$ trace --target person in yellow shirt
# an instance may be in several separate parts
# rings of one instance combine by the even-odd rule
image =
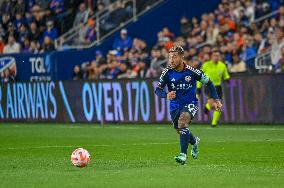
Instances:
[[[221,85],[222,81],[228,81],[230,78],[230,76],[227,69],[226,64],[221,61],[221,57],[220,53],[217,49],[213,49],[211,52],[211,60],[207,61],[201,66],[201,70],[207,75],[211,78],[210,79],[215,87],[218,95],[221,100],[223,94]],[[212,102],[213,104],[214,100],[210,94],[210,93],[207,87],[205,87],[205,91],[207,98],[207,102],[205,106],[205,113],[208,114],[212,107]],[[221,110],[214,110],[213,116],[211,124],[212,127],[216,127],[221,114]],[[201,95],[201,87],[202,85],[199,81],[197,84],[197,95]]]

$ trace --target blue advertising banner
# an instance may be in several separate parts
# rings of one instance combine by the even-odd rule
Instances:
[[[170,123],[169,106],[167,100],[158,98],[154,93],[157,82],[151,79],[145,80],[128,80],[92,82],[74,81],[12,83],[0,86],[0,121],[5,122],[21,121],[28,122],[66,122],[107,123],[111,122],[122,123]],[[242,76],[232,78],[230,85],[224,85],[224,92],[222,120],[220,120],[224,123],[284,123],[284,97],[282,93],[284,92],[284,87],[280,87],[284,84],[284,74],[280,75]],[[199,106],[199,111],[194,120],[197,123],[209,123],[209,117],[202,113],[206,100],[203,94],[200,99]]]
[[[51,60],[51,58],[52,54],[38,54],[34,55],[28,54],[13,54],[13,56],[4,56],[0,57],[0,73],[5,72],[5,70],[9,70],[13,72],[13,74],[16,78],[16,80],[21,81],[51,81],[53,78],[54,65]]]
[[[72,79],[73,73],[73,68],[77,65],[90,62],[95,58],[95,53],[94,49],[90,49],[86,50],[70,50],[66,51],[49,53],[37,54],[18,54],[6,55],[0,56],[0,73],[4,72],[5,70],[13,70],[13,74],[16,78],[17,81],[40,81],[63,80],[68,80]],[[12,65],[15,67],[12,69]]]

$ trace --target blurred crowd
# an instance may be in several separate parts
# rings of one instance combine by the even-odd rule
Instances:
[[[180,28],[181,36],[176,36],[166,27],[157,34],[158,42],[150,49],[142,39],[136,38],[132,39],[128,34],[126,29],[122,29],[119,37],[115,40],[112,48],[105,56],[99,51],[96,52],[95,59],[89,63],[74,67],[74,79],[100,79],[107,78],[111,79],[116,78],[157,77],[167,65],[168,51],[173,45],[181,45],[186,49],[185,56],[186,63],[194,67],[199,67],[206,61],[210,59],[210,55],[211,49],[218,48],[222,55],[220,60],[227,64],[228,68],[231,73],[236,73],[247,72],[252,73],[257,72],[255,65],[255,58],[262,54],[268,54],[272,62],[271,72],[280,72],[284,70],[284,8],[280,1],[246,0],[222,0],[215,12],[203,14],[200,19],[194,17],[190,20],[184,16],[180,20]],[[278,13],[263,19],[256,20],[278,10]]]
[[[103,19],[100,19],[101,25],[100,29],[102,34],[116,27],[121,23],[127,20],[133,12],[132,13],[133,5],[132,0],[5,0],[0,2],[0,54],[17,53],[34,53],[49,52],[55,50],[54,42],[60,35],[66,32],[71,28],[83,23],[87,23],[80,33],[79,42],[84,43],[92,43],[96,38],[96,32],[95,27],[96,23],[96,19],[88,19],[97,13],[104,15]],[[139,0],[137,3],[138,12],[146,8],[149,3],[156,2],[153,0]]]

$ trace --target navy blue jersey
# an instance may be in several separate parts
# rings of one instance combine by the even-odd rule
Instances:
[[[167,87],[169,92],[172,91],[176,91],[176,98],[170,101],[170,111],[172,111],[184,106],[186,104],[197,104],[198,101],[196,97],[196,82],[199,81],[204,84],[208,84],[209,78],[200,70],[199,70],[187,65],[186,64],[184,70],[179,72],[174,69],[170,67],[165,68],[162,73],[159,80],[158,87],[162,89],[164,89],[166,85]]]

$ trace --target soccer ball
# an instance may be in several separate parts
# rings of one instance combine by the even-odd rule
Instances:
[[[89,163],[91,159],[91,157],[88,151],[82,148],[78,148],[72,152],[71,157],[71,161],[74,166],[82,168],[87,166]]]

